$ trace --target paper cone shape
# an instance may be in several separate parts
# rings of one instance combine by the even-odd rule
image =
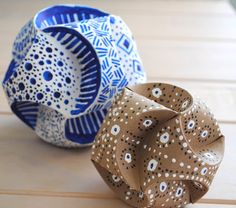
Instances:
[[[99,173],[112,190],[126,203],[135,207],[180,207],[189,203],[194,203],[204,195],[208,190],[211,183],[222,160],[224,149],[224,137],[221,133],[218,125],[207,107],[201,102],[193,97],[185,90],[172,85],[160,83],[149,83],[126,88],[117,96],[104,121],[96,137],[92,150],[92,160]]]

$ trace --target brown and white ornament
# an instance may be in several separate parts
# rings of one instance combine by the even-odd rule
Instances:
[[[135,207],[181,207],[184,205],[195,202],[203,196],[208,190],[211,183],[222,160],[224,151],[224,137],[221,133],[218,125],[207,107],[200,101],[194,98],[185,90],[169,84],[157,83],[147,83],[125,88],[116,98],[105,119],[98,133],[94,144],[92,148],[92,161],[100,174],[113,191],[117,193],[122,200]]]

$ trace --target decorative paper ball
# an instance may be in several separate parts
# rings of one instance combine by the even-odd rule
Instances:
[[[100,174],[113,191],[117,193],[120,198],[127,203],[135,207],[181,207],[184,205],[195,202],[203,196],[208,190],[211,183],[222,160],[224,149],[224,137],[221,133],[218,125],[207,107],[201,102],[193,97],[185,90],[172,85],[159,83],[137,85],[123,90],[116,98],[105,119],[98,133],[92,149],[92,160]]]
[[[75,147],[92,143],[99,128],[115,95],[129,84],[143,83],[146,79],[143,67],[137,49],[136,44],[128,27],[121,18],[92,8],[74,5],[59,5],[44,9],[35,15],[21,30],[17,36],[13,46],[13,58],[6,74],[3,84],[11,109],[20,119],[30,127],[35,130],[36,134],[44,140],[59,146],[70,147]]]

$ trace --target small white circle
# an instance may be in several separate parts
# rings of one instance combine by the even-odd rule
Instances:
[[[155,159],[151,159],[148,164],[147,169],[149,171],[154,171],[156,168],[158,164],[158,163]]]
[[[152,125],[152,120],[148,119],[144,121],[143,124],[145,127],[148,127]]]
[[[163,133],[160,137],[161,144],[162,143],[167,143],[169,140],[169,134],[170,133],[167,132]]]
[[[103,136],[101,137],[103,141],[106,139],[106,134],[103,134],[105,135],[101,135]]]
[[[112,175],[112,178],[114,182],[119,182],[120,180],[121,179],[117,176],[116,175]]]
[[[187,125],[188,130],[189,129],[193,129],[195,125],[195,121],[194,120],[190,120]]]
[[[179,167],[183,167],[184,165],[184,163],[182,161],[179,165],[181,166]]]
[[[167,183],[165,182],[161,182],[159,188],[162,193],[166,191],[167,187]]]
[[[202,131],[201,136],[203,138],[207,137],[208,136],[208,132],[209,131],[206,130]]]
[[[131,163],[132,161],[132,155],[130,153],[126,153],[125,156],[125,160],[127,163]]]
[[[184,142],[183,145],[184,149],[185,148],[188,146],[186,142]]]
[[[159,98],[162,94],[162,92],[160,88],[156,88],[152,89],[152,95],[157,98]]]
[[[182,141],[184,137],[182,136],[184,135],[180,135],[179,138],[180,141]]]
[[[208,171],[208,168],[204,167],[201,171],[201,175],[206,175]]]
[[[112,136],[113,135],[117,135],[120,131],[120,126],[116,124],[112,126],[111,131]]]
[[[118,110],[118,108],[114,108],[112,113],[114,117],[115,116],[118,116],[119,115]]]
[[[179,187],[178,187],[175,194],[176,197],[180,197],[183,193],[183,188]]]

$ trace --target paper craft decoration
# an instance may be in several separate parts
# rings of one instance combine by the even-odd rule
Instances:
[[[194,98],[185,90],[172,85],[160,83],[150,83],[148,84],[141,84],[124,89],[116,98],[105,119],[98,133],[92,149],[92,160],[99,173],[112,190],[117,193],[120,198],[128,204],[137,207],[181,207],[189,203],[194,203],[204,195],[208,190],[211,183],[222,160],[224,149],[224,137],[221,133],[218,125],[207,107],[200,101]]]
[[[127,26],[121,18],[93,8],[75,5],[57,5],[45,9],[36,14],[34,18],[27,23],[21,30],[17,36],[13,46],[13,58],[6,74],[3,84],[9,103],[13,112],[25,123],[30,127],[35,130],[36,134],[44,140],[59,146],[70,147],[75,147],[83,145],[88,145],[92,143],[99,128],[115,95],[129,84],[133,84],[145,82],[146,78],[136,45],[131,32]]]

